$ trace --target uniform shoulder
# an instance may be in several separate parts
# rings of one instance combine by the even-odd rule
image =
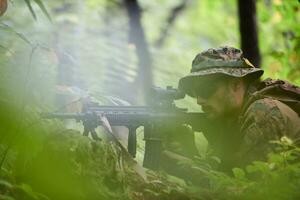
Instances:
[[[250,104],[244,114],[244,116],[252,115],[253,114],[257,115],[257,117],[261,117],[259,116],[265,117],[269,115],[273,115],[277,116],[280,115],[288,118],[294,121],[293,119],[299,119],[299,117],[297,113],[287,105],[278,100],[271,98],[265,98],[254,101]]]
[[[247,132],[251,127],[256,127],[256,131],[258,129],[265,133],[268,132],[273,134],[277,134],[279,137],[284,135],[289,136],[295,137],[295,135],[300,135],[300,119],[297,113],[293,110],[287,105],[283,103],[278,100],[270,98],[264,98],[255,101],[249,106],[244,114],[241,118],[242,130]]]
[[[258,121],[264,120],[263,119],[269,115],[273,115],[275,114],[279,115],[283,114],[279,111],[281,111],[279,107],[282,106],[280,101],[274,99],[268,98],[264,98],[255,101],[250,104],[246,110],[245,114],[244,112],[244,117],[255,116],[255,118],[262,118]]]
[[[269,98],[264,98],[255,101],[251,103],[248,107],[246,111],[240,118],[241,127],[241,131],[245,134],[249,134],[249,132],[253,132],[252,135],[255,133],[255,135],[259,133],[264,136],[267,132],[271,134],[271,135],[275,134],[279,134],[284,131],[285,127],[285,119],[284,115],[279,108],[280,101]]]
[[[271,150],[269,145],[269,141],[274,140],[278,140],[284,134],[286,126],[285,121],[281,112],[277,105],[277,100],[272,99],[268,98],[264,98],[255,101],[251,103],[244,114],[240,119],[241,127],[241,138],[242,136],[241,150],[240,154],[248,161],[259,160],[265,160],[266,156]]]

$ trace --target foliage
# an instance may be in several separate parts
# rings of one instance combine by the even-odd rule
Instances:
[[[42,149],[30,159],[26,163],[25,167],[17,175],[13,168],[10,172],[2,173],[1,194],[11,198],[22,199],[84,199],[150,199],[172,199],[183,198],[192,199],[183,187],[174,182],[169,181],[165,176],[158,173],[148,172],[148,180],[146,181],[139,176],[132,166],[132,161],[126,159],[129,157],[124,156],[121,150],[114,143],[96,142],[86,137],[82,136],[78,132],[70,130],[64,130],[52,133],[44,140]],[[15,163],[18,161],[14,160],[12,162],[18,165],[24,165],[24,163]],[[20,166],[15,166],[20,170]],[[38,193],[33,191],[40,191]]]
[[[0,180],[0,199],[165,199],[299,199],[300,176],[299,155],[300,149],[294,146],[286,139],[274,142],[280,148],[277,153],[270,154],[267,162],[256,161],[244,169],[234,168],[232,176],[212,169],[211,165],[220,162],[214,157],[196,160],[193,167],[198,170],[205,176],[206,184],[198,186],[161,173],[148,171],[148,182],[142,180],[133,168],[131,161],[126,160],[119,148],[112,143],[96,142],[81,136],[77,131],[65,130],[65,124],[57,122],[45,122],[40,119],[39,112],[57,109],[55,98],[55,88],[62,61],[69,68],[69,73],[73,75],[70,85],[79,87],[97,98],[107,95],[130,96],[137,96],[139,93],[130,93],[131,86],[138,75],[136,48],[127,42],[128,23],[126,14],[120,1],[95,0],[79,1],[55,1],[26,0],[22,1],[9,1],[10,6],[0,19],[0,122],[0,157],[1,161]],[[236,11],[236,1],[190,1],[171,27],[164,46],[157,49],[154,45],[162,29],[166,25],[169,12],[181,2],[172,0],[155,1],[141,0],[140,3],[143,14],[142,20],[154,62],[153,71],[155,85],[163,86],[170,85],[177,86],[177,79],[189,71],[189,64],[195,54],[209,47],[227,44],[238,46],[238,33]],[[299,4],[295,1],[272,0],[268,1],[259,0],[257,4],[258,21],[260,33],[260,47],[263,57],[263,67],[266,72],[266,77],[284,78],[299,84],[299,57],[300,53]],[[196,110],[195,102],[190,99],[175,103],[181,106]],[[205,155],[207,142],[199,133],[197,141],[201,149],[201,155]],[[49,23],[50,15],[53,23]]]
[[[203,168],[203,165],[196,164],[199,168],[206,170],[205,174],[208,180],[207,184],[201,187],[190,186],[190,190],[195,192],[200,197],[205,197],[204,199],[261,199],[297,199],[300,197],[300,193],[297,189],[300,185],[299,179],[300,177],[300,163],[299,165],[300,148],[294,145],[289,138],[284,137],[279,141],[273,141],[277,149],[277,153],[269,153],[267,162],[259,161],[255,161],[243,169],[239,168],[232,168],[233,176],[230,176],[221,172],[212,170],[207,168]]]
[[[51,18],[45,6],[44,5],[43,1],[39,0],[33,0],[40,8],[42,11],[47,17],[51,22]],[[33,9],[31,4],[32,0],[24,0],[30,11],[35,20],[37,19],[35,12]]]
[[[300,44],[300,30],[298,24],[300,21],[299,2],[292,1],[275,0],[269,3],[262,1],[258,1],[258,10],[260,37],[260,47],[262,52],[264,69],[266,69],[266,77],[283,78],[299,84],[299,73],[300,65],[299,67]]]

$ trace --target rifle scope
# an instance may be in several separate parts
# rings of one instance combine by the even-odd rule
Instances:
[[[172,101],[181,99],[185,97],[185,93],[181,92],[180,90],[176,89],[171,86],[167,86],[167,88],[165,89],[159,87],[155,87],[151,88],[150,94],[152,98],[158,101],[167,101],[172,102]]]

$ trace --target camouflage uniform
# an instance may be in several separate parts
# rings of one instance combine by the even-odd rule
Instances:
[[[241,113],[237,119],[230,119],[214,120],[210,121],[203,131],[216,155],[222,159],[222,168],[228,170],[236,166],[243,166],[255,160],[265,160],[267,154],[273,150],[270,140],[279,140],[282,136],[286,136],[298,142],[300,135],[300,119],[298,113],[293,110],[291,106],[284,103],[286,99],[282,91],[277,95],[272,95],[277,90],[273,90],[268,94],[259,92],[263,91],[264,87],[259,87],[262,82],[257,81],[263,73],[262,69],[256,68],[246,59],[243,56],[241,50],[230,47],[222,47],[215,49],[210,49],[197,55],[193,62],[191,73],[180,80],[179,84],[179,88],[186,92],[190,96],[194,97],[192,85],[194,81],[200,81],[205,77],[212,77],[216,75],[228,76],[242,78],[246,78],[252,82],[248,88],[245,95],[243,108]],[[299,106],[300,95],[300,89],[294,86],[295,96],[293,102]]]

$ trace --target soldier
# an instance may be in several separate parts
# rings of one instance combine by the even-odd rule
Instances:
[[[203,132],[214,152],[222,161],[222,170],[231,170],[233,167],[244,166],[255,160],[265,160],[268,153],[273,151],[270,140],[279,140],[282,136],[286,136],[296,142],[299,142],[300,132],[300,88],[290,84],[285,81],[268,79],[264,81],[259,80],[263,73],[262,69],[254,67],[243,55],[241,50],[231,47],[223,47],[209,49],[197,55],[192,63],[192,68],[190,74],[180,79],[178,87],[188,95],[197,99],[197,103],[201,106],[209,121],[208,125]]]

